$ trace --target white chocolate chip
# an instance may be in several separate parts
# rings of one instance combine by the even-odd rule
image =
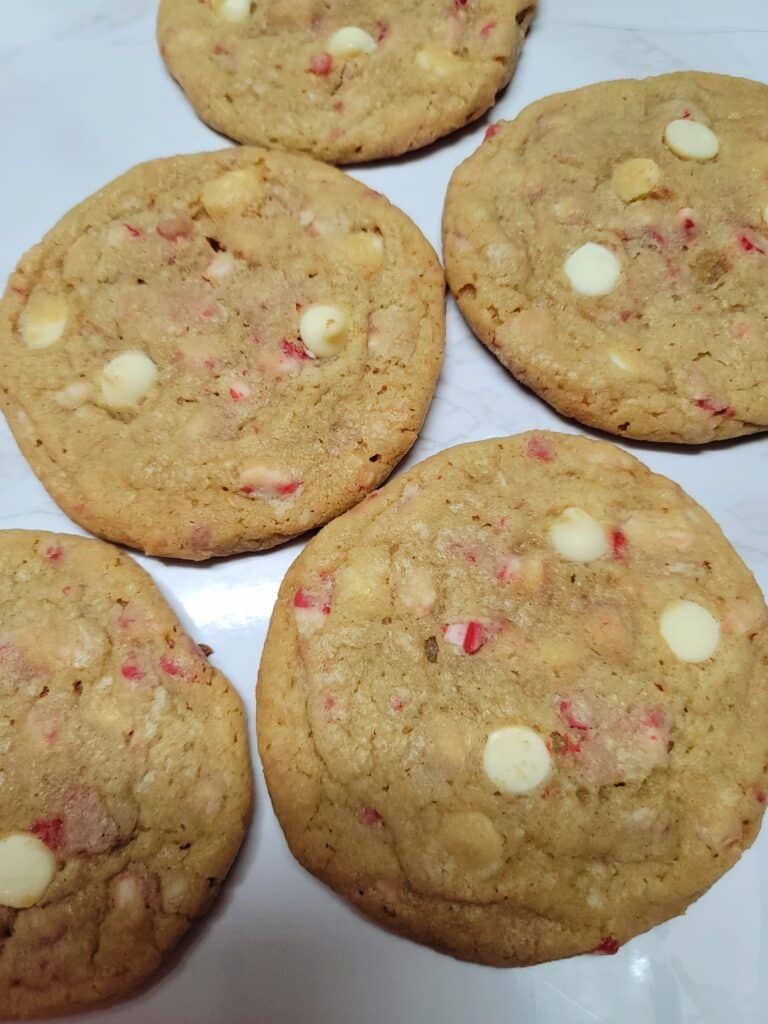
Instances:
[[[19,909],[31,907],[39,901],[52,881],[56,871],[56,864],[54,856],[47,846],[34,835],[27,833],[13,833],[0,839],[0,905]]]
[[[647,158],[634,158],[617,165],[613,172],[612,179],[612,186],[619,198],[627,204],[652,192],[658,185],[661,179],[661,172],[659,166],[654,160]]]
[[[158,372],[156,365],[145,353],[137,350],[128,350],[111,359],[103,368],[101,374],[101,397],[105,404],[112,408],[124,408],[136,405],[143,399],[157,380]]]
[[[600,244],[588,242],[569,255],[564,264],[564,270],[573,289],[580,294],[588,296],[602,296],[612,291],[618,283],[621,275],[621,265],[614,253]]]
[[[212,217],[221,216],[231,211],[248,205],[262,191],[262,182],[258,173],[253,168],[243,168],[229,171],[206,183],[201,194],[201,200],[208,214]]]
[[[418,67],[439,77],[446,77],[459,71],[463,63],[452,51],[437,47],[428,47],[418,51],[415,59]]]
[[[551,759],[545,743],[537,732],[525,726],[514,725],[495,730],[487,738],[483,756],[484,771],[492,783],[504,793],[515,795],[526,793],[537,787],[549,775],[551,768]]]
[[[210,0],[210,5],[213,11],[219,18],[232,23],[242,23],[246,21],[250,14],[250,0]]]
[[[339,58],[352,58],[372,53],[376,50],[377,44],[374,38],[366,31],[356,26],[344,26],[332,34],[327,42],[327,51],[333,56]]]
[[[677,600],[668,604],[662,611],[659,624],[661,635],[673,653],[682,661],[695,663],[707,660],[714,654],[720,639],[720,625],[717,619],[705,608],[695,602],[687,600]]]
[[[706,161],[714,158],[719,153],[719,140],[713,131],[704,124],[688,119],[678,119],[672,121],[666,126],[664,134],[664,141],[674,154],[684,159]]]
[[[320,357],[328,357],[336,355],[344,345],[349,322],[346,313],[338,307],[328,304],[316,304],[308,307],[301,316],[300,325],[300,335],[305,346],[314,355]]]
[[[30,299],[20,319],[22,339],[29,348],[36,349],[48,348],[59,340],[63,334],[67,324],[69,313],[67,302],[62,296],[36,292]]]
[[[549,540],[557,552],[568,561],[585,563],[598,559],[608,552],[608,542],[605,530],[594,518],[582,509],[570,506],[554,521],[549,531]]]

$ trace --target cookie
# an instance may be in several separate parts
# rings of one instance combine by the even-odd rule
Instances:
[[[165,62],[204,121],[235,140],[306,152],[334,163],[352,163],[396,155],[422,147],[477,118],[492,106],[496,95],[509,81],[535,8],[535,0],[428,0],[406,5],[389,0],[373,3],[360,0],[276,0],[271,3],[243,0],[161,0],[158,19],[158,40]]]
[[[16,267],[0,307],[0,400],[20,448],[54,499],[81,527],[154,555],[196,559],[270,547],[321,523],[354,504],[383,480],[414,442],[432,397],[444,342],[444,280],[434,252],[413,223],[381,196],[343,173],[303,156],[245,148],[155,161],[135,167],[69,213]]]
[[[123,553],[99,541],[41,532],[4,531],[0,533],[0,748],[3,752],[0,792],[0,1013],[4,1019],[62,1012],[126,993],[149,976],[197,918],[212,904],[240,845],[250,812],[251,775],[243,710],[235,692],[184,631],[148,576]]]
[[[420,464],[320,532],[287,572],[269,629],[256,693],[259,746],[272,801],[292,851],[302,864],[366,913],[395,931],[463,959],[497,965],[528,964],[585,952],[614,952],[622,942],[683,910],[737,860],[756,835],[768,792],[768,612],[756,583],[711,518],[678,488],[614,446],[573,436],[536,432],[452,448]]]
[[[479,150],[454,172],[443,213],[444,251],[449,285],[473,331],[510,371],[563,414],[622,437],[701,444],[764,430],[768,424],[768,374],[764,357],[768,308],[768,86],[743,79],[689,72],[605,83],[536,101],[513,121],[492,126]]]

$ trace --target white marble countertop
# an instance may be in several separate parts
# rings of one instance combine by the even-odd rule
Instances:
[[[303,1024],[504,1021],[538,1024],[604,1022],[608,1024],[768,1022],[768,829],[730,873],[682,917],[639,937],[613,957],[585,957],[535,968],[501,971],[461,964],[394,937],[361,919],[295,864],[283,843],[256,764],[257,808],[249,839],[219,906],[186,946],[175,968],[132,1001],[87,1019],[145,1024]],[[5,140],[0,168],[0,274],[7,275],[15,262],[70,206],[134,163],[153,157],[220,147],[226,143],[199,122],[163,68],[154,43],[155,0],[3,0],[0,7],[0,110]],[[644,0],[540,0],[540,9],[516,76],[491,117],[509,117],[542,95],[594,81],[690,68],[766,78],[767,0]],[[297,542],[275,552],[189,567],[141,558],[198,640],[215,647],[215,660],[241,691],[253,718],[253,688],[261,645],[279,581],[302,544]],[[540,427],[577,429],[517,385],[473,338],[450,302],[446,360],[431,413],[407,465],[456,442]],[[671,476],[712,513],[766,590],[768,582],[768,438],[756,438],[703,450],[626,445],[654,469]],[[452,169],[479,144],[484,128],[480,124],[408,159],[356,169],[353,173],[406,209],[437,247],[443,194]],[[0,526],[76,531],[28,469],[3,422],[0,426]]]

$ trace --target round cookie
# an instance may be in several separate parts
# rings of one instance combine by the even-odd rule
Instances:
[[[40,532],[4,531],[0,533],[0,670],[3,682],[0,713],[1,784],[4,798],[0,805],[0,1016],[6,1019],[63,1012],[126,993],[148,977],[215,898],[242,841],[250,811],[251,773],[243,709],[236,693],[183,630],[147,574],[120,551],[98,541]]]
[[[284,582],[269,629],[257,689],[259,747],[274,807],[294,855],[313,873],[374,918],[396,931],[464,959],[498,965],[528,964],[589,951],[613,952],[627,939],[682,911],[736,861],[757,833],[766,800],[768,747],[768,612],[756,583],[711,518],[676,486],[612,445],[560,434],[531,433],[452,448],[413,468],[324,529],[295,561]]]
[[[604,83],[537,101],[511,122],[493,125],[483,145],[452,175],[444,212],[444,253],[449,285],[472,329],[506,367],[564,415],[622,436],[659,441],[702,443],[760,431],[768,426],[768,375],[764,356],[768,310],[768,87],[758,82],[687,71],[648,79]]]
[[[165,62],[205,122],[236,140],[302,151],[331,162],[351,163],[396,155],[424,146],[477,118],[492,106],[496,95],[509,81],[535,8],[535,0],[425,0],[407,5],[389,0],[374,3],[357,0],[275,0],[271,3],[243,0],[161,0],[158,18],[158,39]]]
[[[52,496],[75,521],[94,533],[157,555],[196,559],[270,547],[323,522],[355,503],[385,478],[414,442],[427,410],[439,372],[444,338],[444,279],[434,252],[413,223],[381,196],[339,171],[302,156],[247,148],[154,161],[134,168],[70,212],[17,266],[0,307],[0,400],[21,449]]]

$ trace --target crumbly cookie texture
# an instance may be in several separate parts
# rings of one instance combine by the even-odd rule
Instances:
[[[240,845],[250,812],[251,774],[244,714],[237,694],[184,631],[148,576],[122,552],[98,541],[47,533],[3,530],[0,534],[0,751],[0,1017],[15,1018],[62,1012],[126,993],[154,972],[164,956],[214,900]]]
[[[444,280],[435,253],[412,222],[382,197],[344,174],[303,156],[244,148],[159,160],[136,167],[69,213],[16,267],[0,307],[0,399],[16,440],[52,496],[75,521],[93,532],[152,554],[192,559],[267,548],[321,523],[356,503],[385,478],[414,442],[431,399],[440,366],[444,339]]]
[[[624,437],[698,444],[761,431],[768,427],[768,375],[765,358],[768,309],[768,86],[753,81],[687,71],[648,79],[604,83],[537,101],[512,121],[491,126],[481,147],[455,171],[448,191],[443,221],[444,253],[449,285],[472,329],[505,366],[559,411],[582,422]]]
[[[768,746],[768,610],[754,580],[710,517],[678,488],[614,446],[577,437],[536,432],[452,448],[412,469],[320,532],[288,572],[270,625],[257,688],[259,745],[272,800],[292,851],[306,867],[367,913],[396,931],[464,959],[499,965],[527,964],[589,951],[615,952],[623,941],[682,911],[732,865],[757,834],[766,801]]]
[[[359,0],[275,0],[269,3],[239,0],[161,0],[158,19],[158,40],[166,65],[187,94],[199,115],[212,127],[239,141],[302,151],[333,163],[351,163],[396,155],[427,144],[483,115],[510,78],[535,9],[535,0],[436,0],[363,2]]]

